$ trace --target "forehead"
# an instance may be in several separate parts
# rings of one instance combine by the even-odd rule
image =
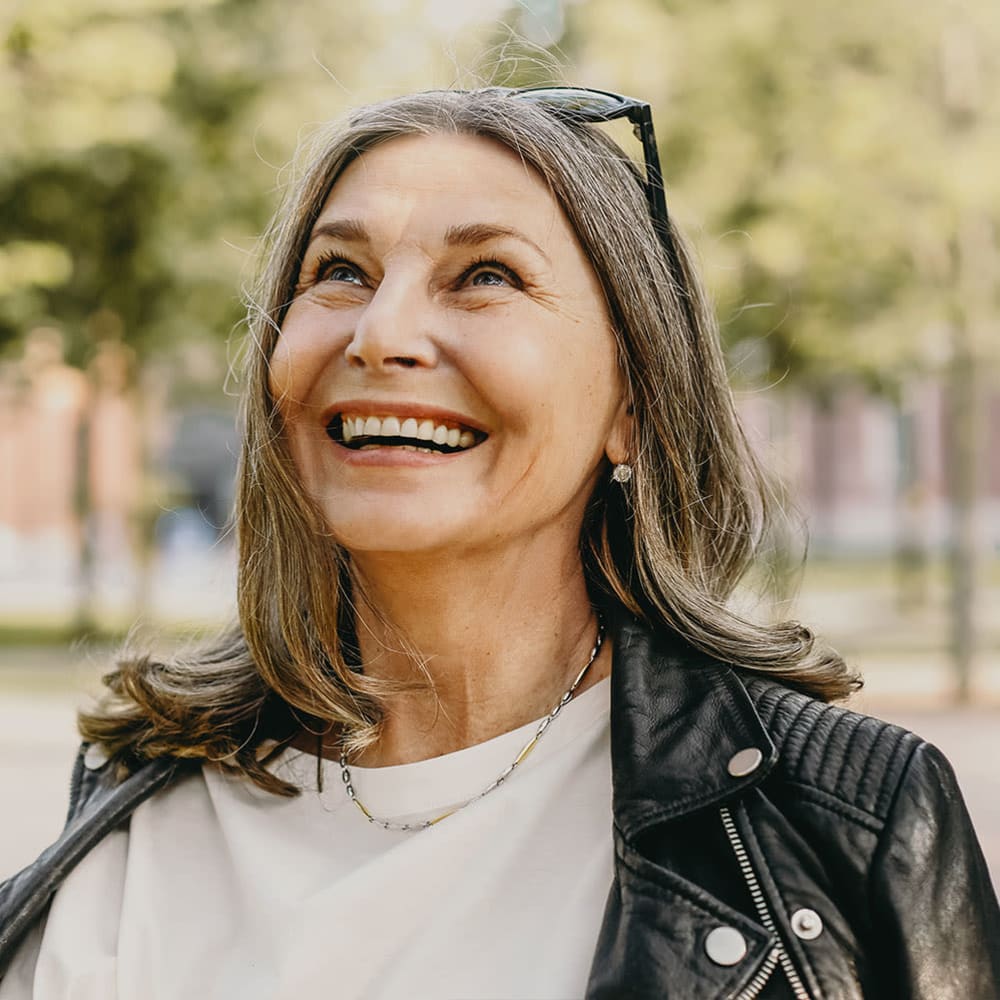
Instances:
[[[515,224],[538,235],[572,237],[568,221],[541,175],[510,149],[496,141],[480,136],[445,134],[396,137],[363,153],[342,172],[331,191],[316,224],[335,216],[375,216],[394,223],[408,221],[452,223],[456,216],[475,216],[477,221]]]

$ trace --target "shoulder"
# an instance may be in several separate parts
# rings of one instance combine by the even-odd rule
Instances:
[[[0,976],[22,938],[42,918],[56,890],[85,857],[111,833],[126,823],[141,803],[191,771],[191,762],[170,758],[151,760],[126,773],[84,743],[79,749],[74,765],[66,824],[60,836],[35,862],[0,885]]]
[[[936,747],[906,729],[840,705],[825,703],[760,675],[740,675],[758,714],[778,753],[773,777],[830,800],[829,804],[880,825],[889,817],[902,784],[938,781],[945,775],[954,783],[949,764]]]
[[[110,759],[95,746],[85,743],[80,747],[74,764],[67,821],[67,829],[79,823],[84,816],[92,817],[96,814],[108,813],[117,823],[125,820],[137,806],[157,792],[192,771],[189,762],[170,757],[157,758],[126,769]]]

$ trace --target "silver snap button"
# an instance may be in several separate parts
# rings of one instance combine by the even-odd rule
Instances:
[[[714,963],[724,966],[731,966],[740,962],[747,953],[747,944],[742,934],[734,928],[727,926],[722,926],[714,929],[709,933],[705,941],[705,950],[708,956]]]
[[[811,909],[805,908],[800,908],[791,915],[791,927],[796,936],[804,940],[813,940],[821,934],[823,929],[823,922],[818,913]]]
[[[109,758],[101,746],[97,744],[91,744],[84,753],[83,764],[89,770],[98,770],[107,762]]]
[[[746,748],[733,755],[729,761],[727,767],[728,773],[733,777],[743,777],[755,771],[763,761],[763,753],[757,748]]]

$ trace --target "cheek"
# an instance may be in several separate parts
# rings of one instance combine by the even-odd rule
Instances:
[[[588,428],[593,428],[596,436],[607,420],[618,394],[617,363],[612,333],[563,324],[528,324],[523,330],[514,325],[506,331],[501,345],[493,338],[465,343],[459,367],[500,419],[506,431],[545,443],[553,443],[574,453],[593,450]]]
[[[494,363],[480,370],[486,377],[479,380],[482,390],[508,429],[530,430],[549,419],[551,388],[551,375],[544,363],[529,356],[528,358],[507,358],[504,363]]]
[[[268,364],[268,387],[271,398],[277,408],[282,435],[300,474],[303,468],[302,464],[301,441],[302,421],[298,419],[302,408],[293,402],[299,395],[292,358],[292,354],[283,338],[279,336]]]
[[[268,366],[268,385],[273,398],[287,419],[309,404],[315,395],[316,386],[329,370],[333,356],[330,337],[319,336],[312,325],[295,316],[290,312],[274,346]]]
[[[281,401],[291,393],[293,378],[293,371],[291,361],[291,355],[284,337],[279,336],[268,363],[268,388],[273,399],[281,405]]]
[[[558,423],[574,425],[580,428],[581,437],[585,437],[587,428],[598,426],[605,421],[614,401],[619,394],[614,355],[603,349],[603,342],[575,345],[561,355],[550,380],[547,391],[548,399]]]
[[[296,354],[279,338],[269,362],[268,384],[271,397],[277,409],[285,438],[293,458],[301,470],[301,438],[308,422],[304,402],[305,396],[302,371],[296,364]]]

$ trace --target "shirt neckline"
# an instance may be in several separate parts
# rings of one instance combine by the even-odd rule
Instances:
[[[505,770],[538,729],[541,718],[478,744],[446,754],[411,763],[378,767],[350,766],[352,783],[359,797],[370,811],[377,815],[397,818],[443,809],[477,795]],[[532,752],[518,767],[518,772],[528,772],[550,760],[574,742],[610,719],[610,678],[604,678],[564,705]],[[271,768],[304,789],[316,790],[317,758],[313,755],[289,746],[272,762]],[[320,763],[324,795],[336,796],[347,802],[338,761],[323,759]]]

